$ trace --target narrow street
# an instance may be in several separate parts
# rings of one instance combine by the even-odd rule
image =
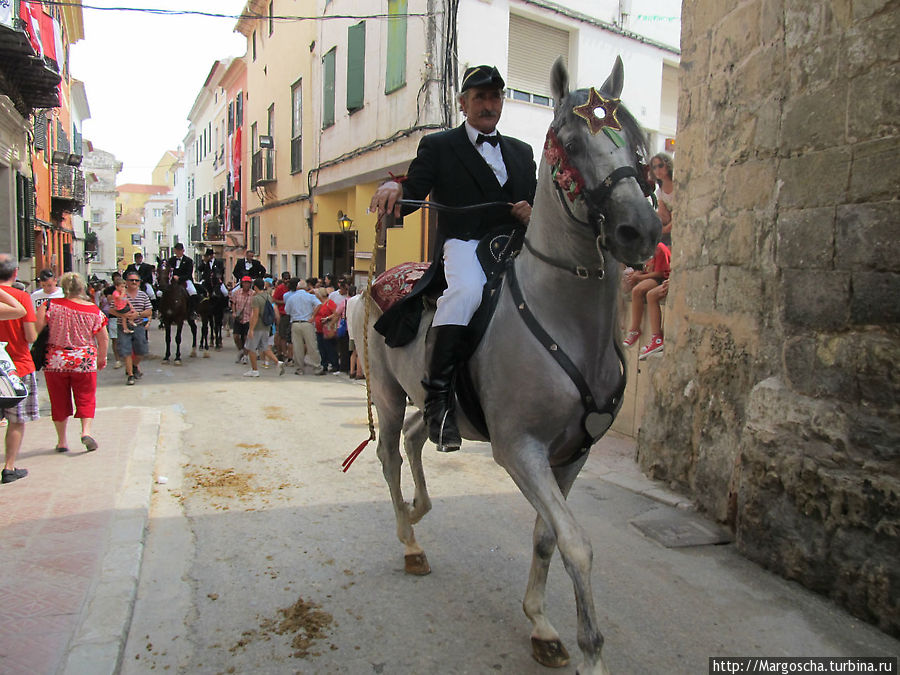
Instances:
[[[161,410],[150,517],[137,597],[122,666],[123,673],[424,673],[546,672],[530,657],[529,624],[520,608],[529,566],[533,512],[483,444],[468,444],[456,455],[440,455],[425,447],[426,470],[434,508],[416,529],[434,571],[427,577],[406,576],[387,490],[372,443],[346,475],[340,461],[367,435],[364,385],[341,376],[303,377],[263,369],[260,380],[243,379],[231,346],[207,359],[185,359],[184,367],[161,366],[159,359],[146,362],[145,377],[134,387],[125,387],[123,371],[105,371],[100,396],[109,405],[145,406]],[[631,443],[609,438],[596,448],[570,499],[594,545],[594,589],[609,668],[615,673],[700,673],[712,655],[897,655],[899,643],[823,599],[748,562],[731,545],[666,548],[640,533],[634,520],[685,514],[635,491],[654,487],[633,469]],[[556,556],[548,584],[547,609],[573,658],[571,673],[578,660],[572,587]],[[154,331],[153,350],[160,350],[161,336]]]

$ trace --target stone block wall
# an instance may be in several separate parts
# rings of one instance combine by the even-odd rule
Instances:
[[[638,458],[645,472],[691,494],[700,507],[735,529],[738,545],[747,556],[838,601],[891,634],[900,635],[900,185],[900,2],[883,0],[744,0],[734,3],[698,0],[683,4],[682,69],[676,174],[678,192],[673,231],[673,269],[666,321],[666,355],[652,374],[652,392],[639,433]]]

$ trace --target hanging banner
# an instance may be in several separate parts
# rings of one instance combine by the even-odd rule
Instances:
[[[0,0],[0,24],[10,27],[12,27],[13,19],[15,18],[13,12],[13,0]]]

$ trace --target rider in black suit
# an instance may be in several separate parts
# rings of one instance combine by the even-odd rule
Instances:
[[[216,259],[214,250],[211,248],[207,248],[204,254],[202,262],[198,267],[198,275],[199,281],[209,289],[210,287],[210,280],[214,272],[221,283],[225,278],[223,261]]]
[[[167,264],[168,269],[172,271],[172,282],[181,284],[186,286],[190,295],[196,295],[196,290],[193,285],[193,260],[184,255],[184,245],[180,242],[175,244],[174,249],[175,255],[168,259]]]
[[[262,278],[265,276],[266,270],[259,261],[254,258],[254,252],[248,249],[245,254],[245,259],[237,261],[233,271],[233,275],[238,283],[245,276],[249,276],[253,279]]]
[[[480,303],[485,277],[475,253],[478,240],[498,225],[527,226],[536,189],[536,168],[531,147],[522,141],[497,134],[496,129],[502,110],[504,81],[495,67],[482,65],[466,69],[458,102],[467,119],[460,127],[423,137],[403,183],[390,181],[378,187],[369,207],[381,214],[391,211],[398,216],[416,209],[396,204],[398,198],[422,200],[430,193],[434,201],[449,206],[467,206],[488,202],[504,202],[508,206],[457,214],[439,212],[435,260],[442,260],[448,286],[439,300],[429,337],[428,373],[422,383],[426,390],[425,415],[430,437],[442,451],[456,450],[461,442],[453,413],[453,377],[466,327]]]

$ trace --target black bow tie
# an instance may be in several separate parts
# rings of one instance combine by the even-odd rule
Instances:
[[[485,142],[486,142],[496,147],[499,143],[499,135],[495,135],[487,136],[483,134],[479,133],[476,139],[476,145],[480,145]]]

